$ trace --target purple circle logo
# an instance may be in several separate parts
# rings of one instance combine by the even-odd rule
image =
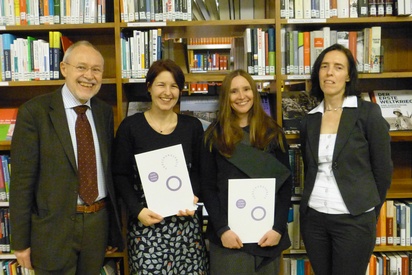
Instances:
[[[254,220],[259,221],[263,220],[264,219],[266,215],[266,211],[263,207],[259,206],[256,207],[251,210],[251,215]]]
[[[180,178],[176,176],[172,176],[167,179],[166,184],[167,188],[172,191],[176,191],[180,189],[182,185],[182,182]]]
[[[246,205],[246,201],[244,199],[240,199],[236,201],[236,205],[239,209],[243,209]]]
[[[156,182],[159,178],[158,174],[156,172],[152,172],[150,173],[149,173],[148,177],[149,181],[154,182]]]

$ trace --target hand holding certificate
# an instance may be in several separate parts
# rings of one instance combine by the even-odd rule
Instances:
[[[180,210],[196,210],[197,206],[193,202],[194,196],[181,144],[172,146],[135,155],[136,161],[148,206],[149,209],[164,217],[170,216],[178,214]]]
[[[276,181],[274,178],[264,179],[253,179],[229,179],[228,206],[228,225],[239,237],[243,243],[258,243],[261,238],[270,230],[271,230],[274,222],[275,206],[275,199]]]

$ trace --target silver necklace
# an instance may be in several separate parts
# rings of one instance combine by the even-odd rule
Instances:
[[[153,118],[150,113],[150,111],[147,112],[149,116],[151,121],[154,123],[158,130],[156,130],[160,133],[163,133],[164,129],[163,131],[162,129],[159,125]],[[167,127],[171,125],[171,123],[169,123],[167,124],[165,129],[167,129]]]
[[[342,107],[341,105],[340,107],[332,108],[326,108],[325,111],[336,111],[343,108]]]

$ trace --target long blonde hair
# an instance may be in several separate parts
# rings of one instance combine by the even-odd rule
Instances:
[[[237,117],[231,107],[230,100],[230,95],[232,80],[237,76],[243,76],[249,83],[252,90],[254,103],[248,114],[248,119],[250,130],[249,137],[250,145],[262,150],[266,150],[271,143],[275,140],[275,145],[280,146],[283,151],[285,151],[285,147],[283,143],[282,130],[275,120],[266,114],[261,103],[261,99],[254,80],[248,73],[240,69],[232,72],[225,77],[222,83],[221,90],[219,97],[219,112],[216,121],[209,126],[205,133],[205,142],[211,151],[213,145],[224,157],[231,157],[237,144],[242,140],[244,133],[237,121]]]

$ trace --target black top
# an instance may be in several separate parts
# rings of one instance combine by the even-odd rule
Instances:
[[[201,185],[204,202],[209,215],[209,221],[207,231],[207,238],[214,243],[222,246],[220,237],[226,231],[230,229],[228,225],[228,179],[244,179],[250,177],[240,170],[223,156],[213,147],[212,153],[203,146],[201,164],[202,162],[202,183]],[[289,208],[291,201],[291,196],[292,184],[290,176],[280,188],[276,194],[275,206],[276,210],[273,229],[283,235],[278,246],[262,248],[255,243],[251,244],[244,244],[242,250],[253,255],[273,258],[279,256],[282,251],[290,246],[290,242],[287,230],[287,223]],[[290,168],[288,152],[284,152],[278,147],[268,150],[272,154],[285,166]],[[250,158],[250,165],[268,165],[264,163],[258,163]],[[285,138],[283,143],[287,144]]]
[[[115,140],[113,153],[114,157],[113,168],[115,187],[127,206],[130,215],[136,217],[146,205],[146,202],[141,200],[142,194],[141,183],[135,160],[135,154],[142,153],[171,146],[180,144],[182,145],[191,181],[194,194],[198,197],[200,191],[198,178],[199,164],[199,152],[202,140],[203,130],[201,123],[198,119],[193,117],[179,114],[177,125],[174,131],[167,135],[162,135],[157,132],[150,126],[145,118],[143,113],[138,113],[124,119],[118,129]]]

